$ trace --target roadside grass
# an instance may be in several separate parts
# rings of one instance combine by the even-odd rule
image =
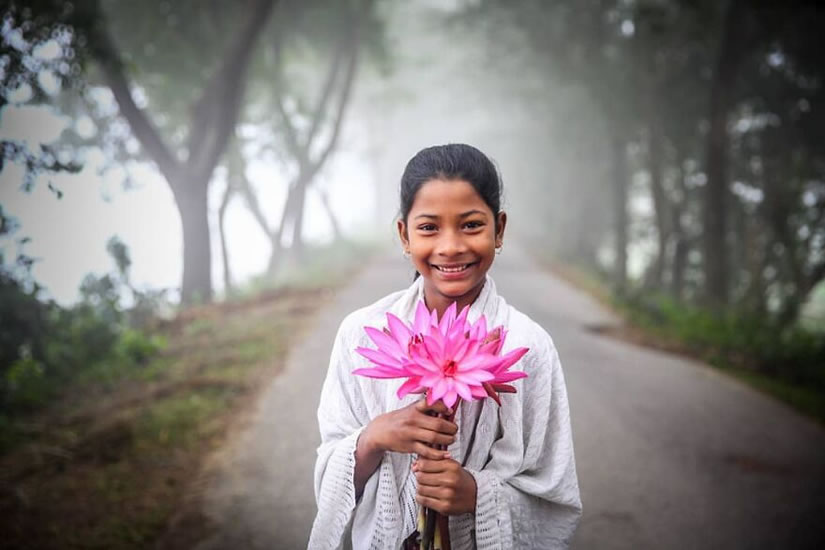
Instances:
[[[682,306],[662,296],[651,296],[621,299],[612,295],[606,283],[588,271],[568,264],[546,263],[552,272],[589,294],[625,321],[622,326],[597,327],[599,333],[641,345],[695,358],[787,404],[825,426],[825,336],[801,325],[780,331],[763,319],[734,313],[719,318],[699,309]]]
[[[722,370],[757,389],[782,401],[799,411],[817,420],[825,426],[825,391],[797,384],[790,383],[747,369],[731,367],[722,368]]]
[[[189,546],[210,529],[199,515],[199,497],[209,473],[209,457],[233,437],[260,391],[283,367],[290,343],[299,338],[334,292],[372,253],[368,250],[346,262],[337,260],[334,268],[312,267],[315,273],[302,277],[298,268],[290,280],[264,285],[221,303],[196,307],[180,312],[175,319],[159,324],[152,335],[163,342],[163,351],[141,363],[98,365],[78,375],[45,410],[33,415],[7,420],[6,432],[17,434],[0,459],[0,539],[6,548],[83,548],[128,549],[158,546],[176,522],[195,532],[176,534],[165,547]],[[178,521],[183,515],[196,521]]]

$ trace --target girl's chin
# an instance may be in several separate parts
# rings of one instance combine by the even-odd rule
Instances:
[[[457,299],[471,292],[478,287],[480,281],[478,281],[474,279],[465,279],[452,281],[438,280],[434,280],[433,283],[439,293],[449,298]]]

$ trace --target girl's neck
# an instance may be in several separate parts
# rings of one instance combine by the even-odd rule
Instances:
[[[428,310],[436,309],[439,320],[443,315],[445,311],[453,302],[457,302],[457,306],[456,313],[460,312],[464,307],[473,303],[478,298],[485,283],[482,283],[465,295],[455,298],[442,295],[429,288],[427,284],[424,285],[424,296],[425,304]]]

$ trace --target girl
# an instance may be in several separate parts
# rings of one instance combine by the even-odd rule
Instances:
[[[345,317],[335,340],[318,412],[321,439],[315,471],[315,491],[318,508],[309,543],[310,548],[400,549],[416,532],[418,503],[448,515],[452,549],[489,548],[567,548],[580,517],[581,505],[574,459],[566,389],[558,354],[546,330],[505,302],[487,273],[502,246],[507,217],[500,209],[501,187],[496,168],[482,152],[468,145],[452,144],[424,149],[409,161],[401,180],[401,210],[397,227],[405,255],[417,270],[413,284]],[[441,316],[454,300],[459,310],[469,304],[468,322],[485,315],[488,327],[503,325],[509,330],[502,354],[521,345],[531,349],[513,368],[527,372],[528,378],[516,382],[517,394],[503,395],[501,408],[490,399],[460,403],[453,423],[431,413],[450,413],[441,401],[430,407],[416,394],[399,400],[395,394],[399,380],[382,380],[351,375],[353,369],[371,366],[354,351],[357,346],[372,347],[363,326],[385,327],[387,311],[410,323],[419,299]],[[431,444],[449,445],[447,451],[436,450]]]

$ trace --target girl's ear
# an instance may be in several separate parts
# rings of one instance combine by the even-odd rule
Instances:
[[[406,224],[403,219],[397,219],[397,228],[401,242],[403,246],[405,251],[409,251],[409,241],[407,229]]]
[[[507,216],[506,212],[502,211],[498,213],[496,227],[497,227],[495,239],[495,246],[500,247],[503,243],[503,237],[507,221]]]

